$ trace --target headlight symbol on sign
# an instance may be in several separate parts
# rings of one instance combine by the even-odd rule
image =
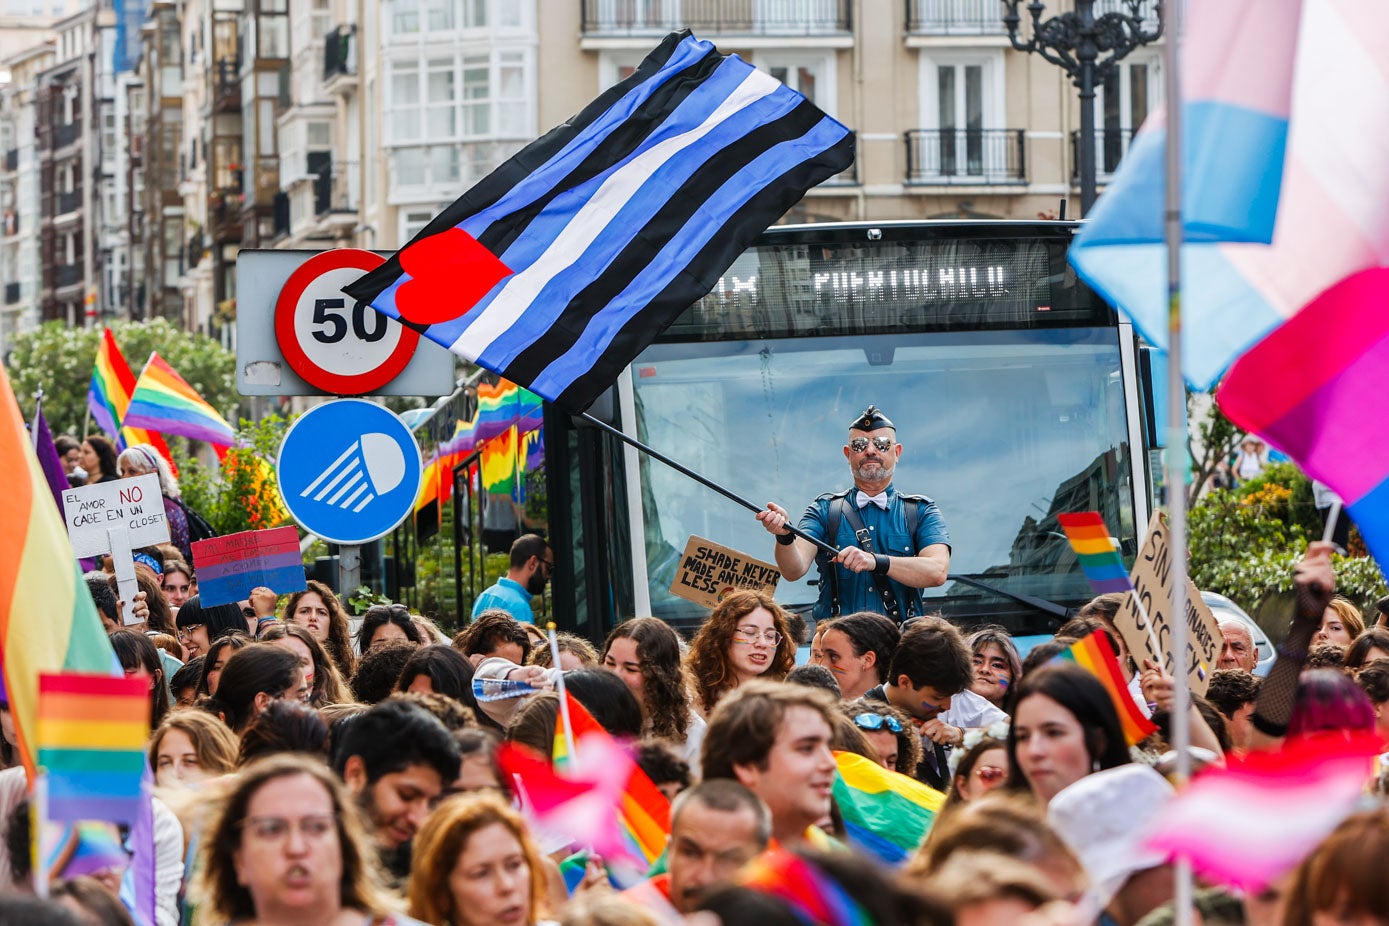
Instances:
[[[299,496],[359,513],[379,496],[389,492],[401,483],[405,475],[405,457],[399,446],[390,436],[379,433],[368,433],[360,436],[302,492]]]

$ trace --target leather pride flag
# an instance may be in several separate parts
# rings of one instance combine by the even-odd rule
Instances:
[[[709,290],[741,251],[815,185],[850,167],[854,158],[854,135],[798,93],[734,55],[725,55],[685,31],[668,36],[631,76],[609,89],[577,115],[524,148],[446,209],[392,259],[344,289],[350,296],[410,325],[446,348],[576,413],[588,407],[660,330]]]

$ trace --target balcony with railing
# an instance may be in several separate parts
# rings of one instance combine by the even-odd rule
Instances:
[[[5,284],[4,299],[6,305],[12,305],[16,304],[20,301],[22,294],[22,284],[19,282],[10,282]]]
[[[326,220],[330,225],[345,224],[349,226],[356,224],[358,206],[356,191],[356,162],[331,162],[320,169],[313,182],[315,214],[321,224]]]
[[[913,185],[1018,185],[1026,183],[1024,129],[917,129],[904,132],[907,151],[907,183]]]
[[[913,36],[1007,35],[1003,23],[1004,7],[1002,0],[906,0],[906,32]]]
[[[213,112],[239,112],[241,107],[240,60],[234,57],[223,57],[215,60],[212,64],[210,79],[212,86],[211,100]]]
[[[324,61],[323,78],[325,89],[335,92],[341,89],[350,89],[355,83],[354,79],[358,72],[357,47],[357,28],[355,24],[339,25],[324,37]]]
[[[74,286],[81,283],[83,275],[81,264],[62,264],[57,266],[55,274],[55,288],[59,289]]]
[[[582,30],[585,38],[651,37],[686,28],[700,35],[712,34],[764,36],[824,36],[848,34],[851,29],[850,0],[582,0]]]
[[[1110,180],[1131,145],[1134,129],[1097,129],[1095,140],[1096,181],[1101,184],[1106,183]],[[1071,178],[1072,185],[1078,185],[1080,181],[1079,171],[1080,155],[1080,132],[1073,131],[1070,138],[1072,171]]]
[[[1109,13],[1118,13],[1124,15],[1130,15],[1132,11],[1132,5],[1130,0],[1096,0],[1093,9],[1093,14],[1096,18]],[[1139,15],[1145,24],[1156,24],[1158,16],[1159,0],[1140,0],[1137,8]]]
[[[55,125],[53,135],[53,149],[55,150],[63,148],[74,143],[81,137],[81,124],[77,122],[70,123]]]
[[[56,208],[55,215],[64,215],[78,211],[81,204],[81,192],[75,190],[67,192],[58,192],[56,199]]]

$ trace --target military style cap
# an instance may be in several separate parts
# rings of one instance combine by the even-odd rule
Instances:
[[[869,405],[849,426],[849,430],[871,431],[882,428],[891,428],[895,430],[895,424],[888,418],[874,405]]]

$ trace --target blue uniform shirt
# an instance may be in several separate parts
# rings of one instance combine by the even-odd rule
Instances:
[[[534,619],[531,607],[532,596],[523,585],[504,576],[499,578],[496,584],[480,593],[474,604],[471,615],[474,619],[484,610],[491,608],[499,608],[508,612],[517,622],[533,624]]]
[[[871,532],[874,552],[891,556],[916,556],[923,548],[938,543],[950,544],[949,534],[942,515],[934,501],[924,496],[902,496],[890,484],[887,489],[888,507],[885,511],[872,504],[857,509],[864,526]],[[840,614],[862,611],[886,612],[871,572],[855,573],[835,564],[838,580]],[[836,537],[827,539],[830,508],[838,496],[825,493],[808,506],[797,527],[809,535],[831,543],[839,549],[856,544],[853,528],[846,517],[840,517]],[[815,558],[820,571],[819,596],[813,611],[817,622],[831,617],[831,584],[827,575],[828,555],[820,551]],[[889,578],[888,583],[896,592],[901,618],[922,613],[920,590],[905,586]],[[904,501],[908,497],[916,499],[918,512],[915,536],[909,536]],[[856,506],[857,489],[851,489],[846,498],[847,505]]]

